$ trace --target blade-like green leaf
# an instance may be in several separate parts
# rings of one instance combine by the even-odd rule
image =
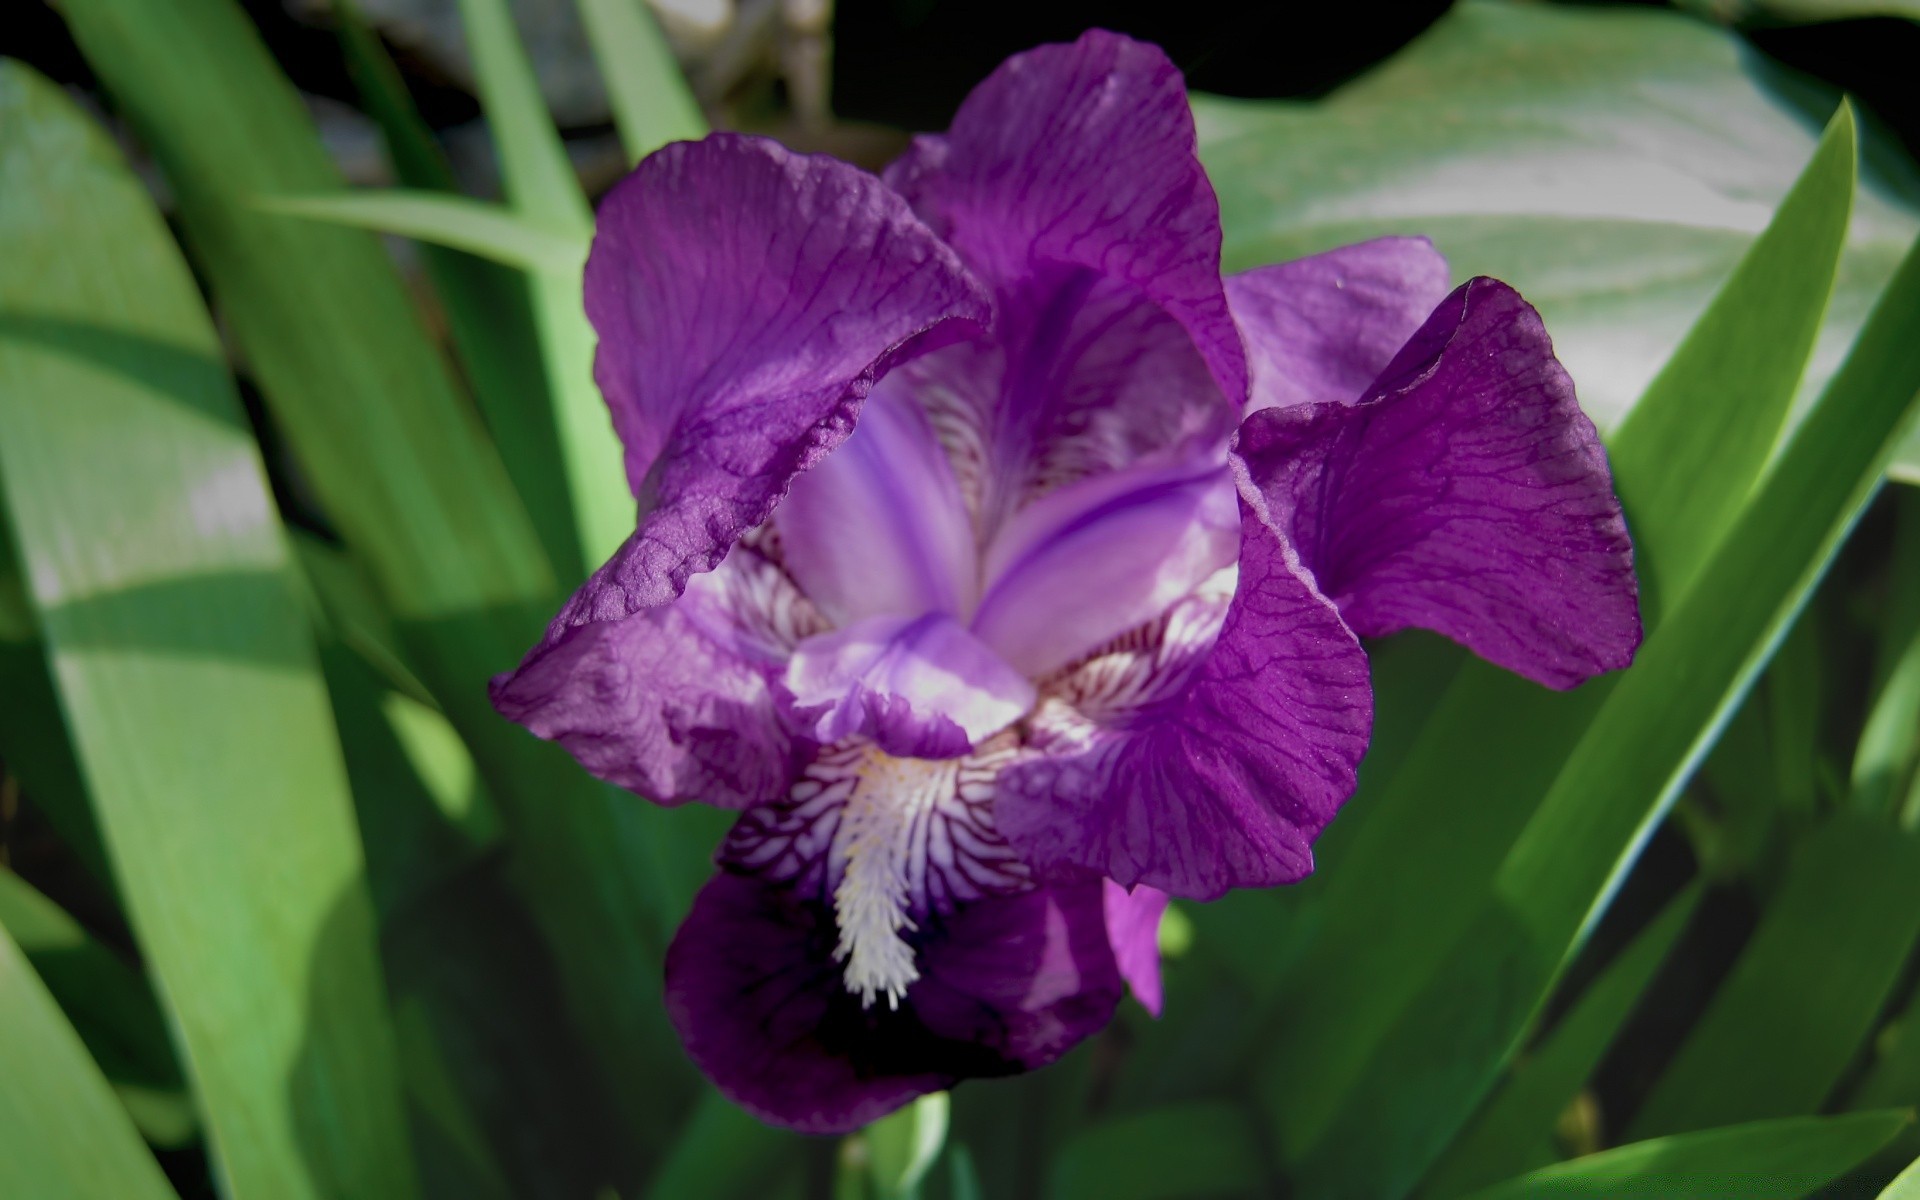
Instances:
[[[634,163],[670,141],[697,139],[707,132],[706,122],[645,0],[579,0],[579,8],[612,105],[614,118],[630,163]]]
[[[9,1194],[33,1200],[174,1200],[175,1194],[82,1043],[5,929],[0,927],[0,1058],[7,1064],[0,1076],[0,1163]]]
[[[1878,1200],[1920,1200],[1920,1159],[1910,1165],[1880,1193]]]
[[[13,872],[0,868],[0,923],[13,938],[79,1034],[95,1062],[117,1090],[142,1134],[157,1145],[178,1146],[196,1133],[196,1122],[159,1005],[145,976],[96,939],[60,907]]]
[[[593,334],[583,312],[580,259],[569,266],[535,271],[528,277],[553,409],[581,547],[586,562],[594,565],[610,557],[634,527],[634,504],[626,483],[621,450],[592,376]],[[591,215],[559,137],[543,105],[534,73],[521,45],[506,0],[460,0],[484,106],[499,154],[506,196],[521,218],[584,245],[592,229]]]
[[[794,1135],[767,1127],[710,1089],[703,1092],[695,1110],[675,1138],[673,1146],[644,1194],[647,1200],[758,1200],[781,1170],[798,1158],[805,1144]]]
[[[1893,815],[1910,775],[1920,782],[1920,698],[1920,495],[1904,492],[1897,497],[1895,547],[1888,569],[1890,578],[1879,650],[1874,696],[1856,748],[1851,771],[1850,804],[1863,811]]]
[[[1049,1200],[1180,1200],[1187,1197],[1263,1195],[1267,1185],[1249,1116],[1241,1107],[1223,1103],[1196,1103],[1157,1109],[1113,1120],[1075,1136],[1061,1151],[1052,1164],[1046,1194]]]
[[[1501,4],[1478,0],[1457,5],[1407,49],[1319,104],[1197,100],[1203,158],[1221,200],[1228,267],[1240,269],[1390,232],[1431,235],[1462,277],[1486,273],[1511,283],[1539,307],[1587,407],[1604,429],[1613,427],[1641,395],[1775,207],[1812,149],[1806,117],[1824,118],[1836,100],[1770,67],[1732,35],[1676,14],[1642,7]],[[1904,153],[1885,139],[1868,157],[1886,169],[1858,203],[1846,267],[1799,401],[1809,403],[1833,368],[1915,231],[1916,176]],[[1900,455],[1899,477],[1920,481],[1920,441],[1910,441]]]
[[[473,392],[556,572],[565,580],[585,575],[579,550],[526,282],[520,272],[475,257],[428,244],[422,247],[424,261]],[[400,184],[447,194],[457,191],[453,171],[418,110],[386,48],[361,17],[352,0],[335,0],[333,7],[347,64],[365,109],[380,128]]]
[[[1558,1116],[1590,1077],[1688,923],[1701,893],[1695,886],[1674,900],[1610,965],[1533,1052],[1518,1065],[1423,1181],[1419,1195],[1437,1200],[1458,1195],[1557,1160],[1552,1131]]]
[[[496,205],[454,194],[398,189],[381,189],[325,195],[261,197],[255,204],[263,211],[404,236],[474,254],[508,266],[534,271],[578,272],[584,260],[586,244],[578,238],[551,232]]]
[[[0,77],[0,255],[11,267],[0,280],[0,484],[75,748],[136,936],[171,1012],[221,1175],[236,1198],[410,1197],[414,1184],[368,896],[344,773],[302,606],[260,462],[194,281],[142,186],[58,88],[14,65]]]
[[[1470,662],[1460,672],[1393,776],[1350,802],[1355,832],[1341,834],[1339,821],[1321,859],[1326,882],[1308,896],[1317,934],[1275,1019],[1264,1085],[1285,1145],[1306,1145],[1316,1138],[1367,1055],[1475,916],[1489,878],[1564,764],[1566,756],[1621,680],[1603,677],[1569,693],[1552,693],[1482,662]],[[1763,302],[1732,285],[1716,298],[1634,420],[1655,431],[1674,423],[1665,412],[1676,408],[1715,428],[1735,428],[1750,409],[1760,427],[1733,440],[1759,449],[1718,464],[1712,442],[1659,446],[1648,436],[1629,437],[1612,456],[1626,503],[1639,514],[1633,524],[1638,569],[1658,568],[1670,605],[1683,597],[1702,564],[1677,558],[1724,537],[1727,517],[1752,487],[1798,380],[1798,365],[1770,358],[1772,342],[1805,344],[1833,282],[1853,165],[1850,123],[1842,113],[1771,224],[1739,268],[1739,278],[1775,281]],[[1664,491],[1671,508],[1639,508],[1625,485],[1668,474],[1695,476],[1706,482],[1685,495]],[[1771,376],[1744,375],[1742,388],[1684,387],[1711,379],[1713,364],[1739,359],[1746,352],[1777,366]],[[1827,247],[1825,261],[1804,254],[1807,243]],[[1650,604],[1645,614],[1657,632],[1660,611]],[[1596,846],[1592,851],[1605,862],[1614,850]]]
[[[917,1200],[919,1187],[945,1143],[949,1120],[949,1097],[944,1091],[928,1095],[868,1126],[860,1136],[864,1139],[867,1153],[867,1174],[875,1200]]]
[[[1637,1143],[1549,1167],[1475,1194],[1472,1200],[1533,1200],[1540,1197],[1612,1197],[1646,1194],[1668,1200],[1788,1200],[1809,1194],[1867,1158],[1913,1118],[1906,1112],[1892,1112],[1770,1121]]]
[[[1834,813],[1797,846],[1781,885],[1762,914],[1761,922],[1711,1004],[1636,1115],[1629,1132],[1631,1140],[1818,1110],[1865,1042],[1920,933],[1920,839],[1889,828],[1883,819],[1845,810]]]
[[[1334,1120],[1301,1157],[1303,1183],[1310,1187],[1335,1179],[1379,1195],[1400,1195],[1448,1141],[1513,1047],[1562,964],[1604,910],[1637,852],[1769,658],[1882,480],[1886,463],[1913,422],[1920,383],[1920,247],[1905,259],[1848,357],[1698,578],[1652,635],[1579,741],[1497,873],[1475,921],[1444,950],[1440,966],[1398,1015]]]

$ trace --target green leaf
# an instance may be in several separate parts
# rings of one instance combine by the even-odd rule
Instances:
[[[1685,929],[1701,895],[1696,886],[1670,902],[1657,918],[1624,950],[1530,1054],[1522,1060],[1422,1182],[1421,1197],[1452,1197],[1556,1160],[1554,1122],[1592,1074]]]
[[[1664,1200],[1788,1200],[1809,1194],[1865,1159],[1913,1119],[1909,1112],[1881,1112],[1838,1117],[1808,1117],[1764,1122],[1637,1143],[1552,1166],[1474,1195],[1473,1200],[1531,1200],[1538,1197],[1614,1197],[1633,1194],[1658,1195]]]
[[[8,932],[0,927],[0,1058],[7,1066],[0,1074],[0,1153],[10,1194],[41,1200],[174,1200],[175,1195],[103,1076]],[[10,87],[11,66],[0,77],[0,87]]]
[[[1428,234],[1449,257],[1459,277],[1486,273],[1510,282],[1540,308],[1587,408],[1604,429],[1613,427],[1644,391],[1782,197],[1813,147],[1805,117],[1825,118],[1835,100],[1770,67],[1732,35],[1676,14],[1641,8],[1480,3],[1457,4],[1421,38],[1383,65],[1315,105],[1197,98],[1204,161],[1221,200],[1228,267],[1236,270],[1386,233]],[[1913,167],[1887,138],[1868,153],[1882,179],[1859,200],[1844,271],[1799,400],[1812,401],[1915,232]],[[1902,451],[1896,474],[1920,481],[1920,439]]]
[[[566,267],[537,270],[528,278],[558,435],[583,557],[589,565],[605,561],[634,529],[634,507],[625,476],[622,451],[592,376],[594,337],[582,307],[581,259]],[[592,217],[559,137],[543,105],[535,76],[518,38],[506,0],[460,0],[483,103],[499,154],[506,194],[513,209],[527,220],[584,246],[592,230]]]
[[[1899,834],[1878,817],[1844,810],[1835,812],[1796,846],[1786,873],[1729,976],[1635,1116],[1628,1136],[1640,1138],[1819,1110],[1869,1035],[1920,932],[1920,838]]]
[[[13,872],[0,868],[0,925],[11,935],[81,1037],[90,1055],[118,1092],[144,1137],[158,1145],[178,1146],[193,1138],[197,1125],[170,1042],[165,1018],[145,976],[92,936],[64,910]]]
[[[1920,381],[1920,253],[1919,247],[1903,263],[1851,352],[1688,592],[1647,639],[1633,668],[1622,674],[1497,872],[1474,922],[1443,951],[1440,965],[1373,1047],[1362,1079],[1300,1160],[1304,1186],[1341,1178],[1382,1194],[1399,1194],[1426,1166],[1483,1093],[1564,962],[1606,908],[1624,872],[1779,643],[1881,481],[1886,463],[1912,423]]]
[[[408,237],[467,252],[508,266],[535,271],[577,272],[584,262],[586,243],[577,237],[554,233],[496,205],[460,195],[401,189],[381,189],[324,195],[264,196],[255,202],[259,210]]]
[[[862,1134],[867,1146],[868,1173],[876,1200],[912,1200],[919,1195],[919,1186],[944,1146],[949,1124],[949,1098],[945,1092],[930,1093],[865,1128]]]
[[[1850,803],[1861,811],[1893,815],[1908,777],[1920,780],[1920,656],[1920,495],[1905,491],[1896,498],[1895,548],[1887,570],[1890,578],[1876,666],[1873,698],[1859,737],[1851,769]]]
[[[1878,1200],[1920,1200],[1920,1158],[1911,1164],[1879,1194]]]
[[[1058,1153],[1049,1174],[1047,1200],[1180,1200],[1187,1197],[1263,1194],[1267,1184],[1250,1120],[1243,1108],[1225,1103],[1194,1103],[1162,1108],[1112,1120],[1077,1135]]]
[[[220,1174],[236,1198],[407,1197],[415,1192],[372,919],[346,781],[306,621],[260,461],[193,279],[143,188],[100,132],[51,84],[12,64],[0,79],[0,258],[13,265],[0,284],[0,483],[67,721],[134,931],[171,1012]]]
[[[1363,775],[1363,787],[1334,828],[1321,857],[1325,882],[1305,894],[1316,934],[1275,1017],[1264,1087],[1285,1147],[1316,1141],[1369,1054],[1476,916],[1488,880],[1563,767],[1568,754],[1624,677],[1603,677],[1569,693],[1554,693],[1476,660],[1462,668],[1391,776]],[[1732,446],[1749,448],[1720,462],[1715,443],[1689,440],[1669,446],[1630,431],[1610,457],[1633,521],[1637,569],[1662,579],[1668,606],[1683,599],[1702,566],[1701,553],[1726,536],[1727,521],[1752,488],[1799,378],[1799,364],[1772,357],[1772,343],[1804,344],[1831,290],[1852,169],[1850,122],[1841,114],[1763,236],[1753,243],[1732,284],[1717,296],[1633,421],[1652,431],[1676,426],[1675,409],[1713,428],[1734,431],[1748,412],[1759,428],[1727,435]],[[1710,386],[1713,364],[1735,361],[1754,354],[1777,368],[1768,376],[1743,375],[1741,388]],[[1658,483],[1668,508],[1639,505],[1627,485],[1671,476],[1699,478],[1699,485],[1683,493]],[[1764,300],[1739,287],[1744,279],[1774,281]],[[1645,596],[1648,628],[1661,629],[1658,597]],[[1442,1040],[1432,1053],[1467,1052],[1469,1043]],[[1608,861],[1617,848],[1595,844],[1596,861]],[[1828,248],[1824,261],[1803,251],[1807,243]],[[1469,988],[1498,986],[1481,979]]]
[[[646,1200],[757,1200],[766,1193],[770,1181],[801,1155],[804,1144],[796,1135],[769,1128],[710,1089],[703,1092],[691,1118],[685,1123],[645,1193]]]
[[[707,132],[706,122],[645,0],[579,0],[579,7],[600,72],[605,81],[616,125],[631,164],[671,141],[697,139]]]

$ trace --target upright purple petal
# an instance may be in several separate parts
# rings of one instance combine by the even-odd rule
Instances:
[[[601,340],[594,371],[626,450],[627,474],[640,506],[639,528],[603,571],[605,585],[577,595],[562,615],[566,625],[619,618],[678,596],[689,575],[712,568],[741,533],[764,520],[795,477],[848,436],[865,393],[892,362],[945,324],[986,320],[988,303],[953,254],[879,180],[831,158],[798,156],[765,139],[716,134],[700,142],[672,144],[647,159],[604,200],[586,270],[585,304]]]
[[[798,722],[823,745],[863,734],[896,757],[945,758],[960,756],[1024,714],[1034,702],[1034,689],[1028,679],[950,617],[936,614],[910,618],[876,617],[808,639],[798,645],[784,676]]]
[[[1448,292],[1449,271],[1445,260],[1424,237],[1387,237],[1344,247],[1294,261],[1255,268],[1224,281],[1231,310],[1245,342],[1251,378],[1250,409],[1316,402],[1357,401]]]
[[[1033,722],[1039,756],[1003,770],[995,816],[1002,834],[1043,876],[1103,875],[1123,886],[1145,885],[1195,899],[1212,899],[1235,887],[1261,887],[1297,881],[1312,870],[1311,842],[1351,792],[1370,731],[1371,701],[1365,654],[1330,603],[1318,592],[1283,537],[1243,491],[1240,578],[1217,641],[1186,685],[1141,707],[1082,722],[1042,709]]]
[[[797,479],[776,513],[784,563],[811,600],[838,626],[877,616],[912,616],[933,612],[964,618],[972,609],[978,596],[977,556],[971,519],[950,464],[924,413],[910,400],[893,394],[884,384],[868,399],[858,428],[839,448]]]
[[[1415,626],[1440,632],[1495,663],[1548,686],[1562,689],[1630,662],[1641,636],[1631,548],[1602,447],[1534,309],[1503,283],[1480,277],[1452,293],[1387,368],[1359,405],[1319,404],[1264,410],[1247,419],[1236,444],[1251,477],[1325,592],[1357,633],[1374,637]]]
[[[1162,1013],[1163,993],[1158,936],[1161,922],[1170,899],[1167,893],[1144,885],[1129,889],[1106,879],[1103,883],[1103,905],[1108,934],[1118,969],[1138,1002],[1156,1017]]]
[[[990,584],[971,626],[981,639],[1031,678],[1045,675],[1130,629],[1152,620],[1236,557],[1240,543],[1239,512],[1230,471],[1212,459],[1143,463],[1082,479],[1047,494],[1017,513],[986,550],[984,569]]]
[[[1111,1020],[1122,986],[1108,945],[1098,884],[1045,889],[970,903],[946,918],[932,917],[918,938],[920,976],[897,1011],[883,1003],[865,1007],[845,987],[832,956],[835,934],[831,909],[790,886],[723,871],[704,887],[668,951],[666,966],[666,1008],[691,1057],[723,1093],[765,1122],[824,1135],[852,1131],[924,1093],[945,1089],[967,1078],[1013,1074],[1050,1063]]]

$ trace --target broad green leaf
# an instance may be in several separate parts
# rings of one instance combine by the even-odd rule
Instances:
[[[1677,14],[1644,8],[1477,3],[1458,4],[1404,51],[1319,104],[1197,99],[1203,157],[1221,200],[1227,265],[1235,270],[1388,233],[1428,234],[1451,260],[1459,277],[1487,273],[1511,283],[1540,308],[1588,410],[1604,429],[1612,428],[1644,391],[1784,194],[1813,147],[1803,111],[1811,105],[1823,119],[1833,104],[1759,59],[1732,35]],[[1881,141],[1882,181],[1860,197],[1841,279],[1800,401],[1811,402],[1915,232],[1915,178],[1901,151]],[[1920,441],[1908,442],[1896,473],[1920,481]]]
[[[583,257],[569,265],[530,272],[529,286],[582,555],[589,566],[605,561],[634,529],[634,504],[625,479],[622,452],[592,376],[593,334],[584,314],[581,278]],[[506,0],[460,0],[485,112],[498,149],[505,192],[511,207],[526,220],[584,246],[592,228],[591,214],[559,137],[541,99],[535,76],[518,38]]]
[[[402,189],[378,189],[323,195],[261,197],[256,204],[263,211],[404,236],[477,255],[511,267],[535,271],[577,272],[584,261],[586,242],[576,237],[554,233],[494,204],[454,194]]]
[[[1890,578],[1875,675],[1874,696],[1860,734],[1851,769],[1850,804],[1863,811],[1893,815],[1908,777],[1920,778],[1915,769],[1920,763],[1920,495],[1905,492],[1897,497],[1895,547],[1888,569]]]
[[[60,907],[13,872],[0,868],[0,925],[10,934],[79,1034],[92,1058],[114,1087],[144,1136],[156,1145],[177,1146],[194,1137],[196,1122],[159,1005],[145,976],[96,939]]]
[[[645,0],[577,0],[595,57],[606,85],[615,121],[630,164],[671,141],[696,139],[708,132],[705,120]]]
[[[919,1187],[945,1143],[949,1120],[949,1097],[944,1091],[924,1096],[867,1127],[860,1136],[865,1140],[868,1164],[867,1170],[875,1200],[914,1200],[919,1194]]]
[[[466,741],[494,790],[511,845],[509,865],[561,967],[572,1012],[622,1097],[623,1119],[639,1151],[665,1140],[692,1095],[693,1078],[659,1006],[659,962],[683,884],[658,864],[683,857],[662,813],[591,780],[560,751],[506,726],[487,701],[486,684],[537,640],[558,602],[557,588],[527,516],[472,412],[463,405],[378,241],[369,234],[258,212],[257,197],[335,191],[342,185],[299,101],[234,0],[185,0],[160,7],[143,0],[66,0],[63,12],[80,48],[167,172],[179,200],[183,227],[279,425],[344,542],[373,579],[417,672]]]
[[[422,244],[422,257],[474,395],[556,572],[565,580],[585,575],[585,566],[580,557],[526,281],[519,271],[431,244]],[[349,71],[366,110],[380,129],[401,185],[448,194],[456,191],[455,178],[441,148],[415,106],[402,77],[378,36],[368,27],[351,0],[336,0],[333,9]]]
[[[1880,1193],[1878,1200],[1920,1200],[1920,1159],[1910,1165]]]
[[[1633,1139],[1819,1110],[1867,1039],[1920,933],[1920,838],[1894,831],[1879,817],[1841,809],[1799,842],[1778,891],[1769,899],[1756,929],[1706,1011],[1639,1110],[1628,1132]]]
[[[1305,1153],[1296,1152],[1304,1187],[1338,1179],[1380,1195],[1401,1194],[1451,1137],[1513,1047],[1563,963],[1605,909],[1626,870],[1785,634],[1882,479],[1886,463],[1912,424],[1920,382],[1920,252],[1919,248],[1904,261],[1852,350],[1691,587],[1648,638],[1633,668],[1622,674],[1497,871],[1474,922],[1445,948],[1438,967],[1369,1050],[1370,1061],[1330,1124],[1309,1134]]]
[[[1552,1166],[1475,1194],[1472,1200],[1530,1200],[1547,1197],[1616,1197],[1624,1195],[1654,1195],[1668,1200],[1793,1200],[1812,1192],[1867,1158],[1913,1118],[1909,1112],[1885,1112],[1836,1117],[1807,1117],[1763,1122],[1637,1143]]]
[[[194,281],[146,193],[110,144],[53,85],[14,65],[0,77],[0,257],[11,265],[0,286],[0,485],[78,759],[143,954],[172,1015],[220,1174],[236,1198],[407,1197],[415,1192],[372,917],[344,770],[283,536],[255,447]]]
[[[1385,1032],[1475,917],[1485,884],[1562,768],[1568,753],[1623,679],[1598,678],[1569,693],[1552,693],[1481,661],[1464,665],[1392,775],[1363,774],[1363,787],[1325,841],[1320,882],[1302,896],[1315,935],[1275,1018],[1264,1086],[1285,1146],[1312,1143]],[[1753,486],[1798,380],[1800,365],[1769,357],[1772,342],[1805,343],[1831,288],[1852,170],[1850,122],[1836,119],[1806,172],[1739,268],[1740,278],[1774,281],[1763,300],[1731,285],[1714,300],[1634,419],[1641,428],[1668,428],[1675,408],[1715,428],[1735,429],[1748,411],[1761,428],[1730,439],[1751,449],[1722,463],[1712,443],[1657,444],[1650,436],[1628,436],[1611,456],[1635,536],[1636,568],[1662,578],[1668,606],[1682,598],[1702,566],[1700,552],[1725,536],[1727,519]],[[1772,375],[1745,375],[1742,388],[1681,386],[1710,377],[1713,363],[1739,360],[1746,353],[1776,364]],[[1626,484],[1670,475],[1695,476],[1703,482],[1683,494],[1661,485],[1670,507],[1639,507]],[[1643,596],[1650,631],[1660,629],[1658,597]],[[1825,260],[1803,253],[1807,243],[1828,247]],[[1609,861],[1615,849],[1594,845],[1595,861]]]
[[[1701,894],[1696,886],[1674,900],[1608,967],[1531,1053],[1521,1061],[1423,1181],[1419,1195],[1439,1200],[1557,1160],[1552,1129],[1558,1117],[1591,1076],[1685,928]]]
[[[805,1144],[795,1135],[769,1128],[710,1089],[704,1091],[692,1116],[685,1123],[644,1194],[645,1200],[757,1200],[767,1192],[768,1182],[799,1157]]]
[[[33,1200],[174,1200],[175,1195],[103,1076],[6,929],[0,927],[0,1058],[7,1066],[0,1074],[0,1170],[9,1194]]]
[[[1051,1165],[1046,1193],[1048,1200],[1154,1200],[1263,1194],[1267,1184],[1252,1126],[1245,1109],[1227,1103],[1195,1103],[1158,1109],[1115,1119],[1081,1133],[1064,1147]]]

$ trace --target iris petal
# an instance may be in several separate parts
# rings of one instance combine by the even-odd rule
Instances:
[[[1143,464],[1090,477],[1048,493],[1016,514],[986,551],[985,574],[991,582],[973,621],[974,632],[1014,666],[1035,679],[1158,615],[1236,557],[1240,539],[1238,504],[1226,467],[1205,461]]]

